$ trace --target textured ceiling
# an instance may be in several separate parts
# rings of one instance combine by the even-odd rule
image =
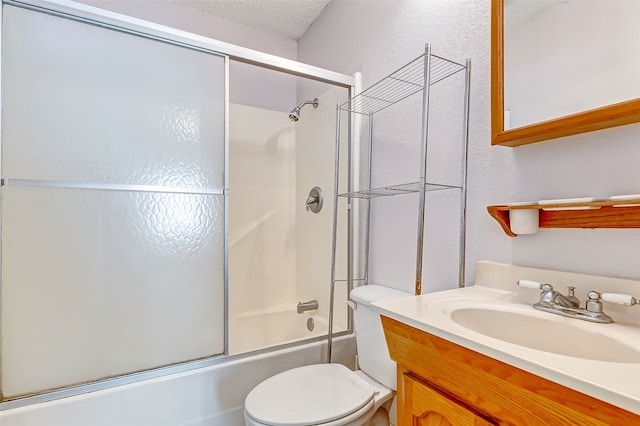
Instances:
[[[293,40],[298,40],[310,25],[318,16],[331,0],[169,0],[175,3],[185,5],[216,16],[254,28],[265,30],[278,34]]]

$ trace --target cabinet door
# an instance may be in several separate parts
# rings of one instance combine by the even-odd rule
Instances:
[[[403,383],[399,392],[400,400],[399,426],[476,426],[497,425],[498,423],[489,420],[436,390],[408,375],[403,373],[402,378]]]

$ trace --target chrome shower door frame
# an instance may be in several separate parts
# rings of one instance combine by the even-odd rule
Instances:
[[[300,343],[292,343],[239,355],[228,356],[228,227],[229,212],[228,208],[229,186],[229,61],[233,60],[349,89],[349,96],[353,96],[356,84],[356,78],[351,76],[209,38],[80,3],[67,0],[3,0],[2,5],[6,4],[133,35],[221,56],[225,58],[224,169],[224,189],[204,192],[225,196],[224,262],[224,311],[225,321],[224,354],[201,360],[184,362],[141,372],[128,374],[91,383],[76,385],[0,403],[0,410],[6,410],[107,389],[210,366],[296,345]],[[149,191],[163,192],[172,191],[176,188],[150,187],[135,185],[117,185],[109,187],[82,182],[69,182],[65,184],[53,182],[38,182],[7,179],[3,184],[8,185],[29,185],[79,187],[131,191]],[[350,221],[347,238],[349,247],[353,245],[353,225]],[[339,334],[350,334],[353,326],[349,316],[349,330]],[[324,340],[325,336],[307,340],[316,341]],[[353,266],[349,258],[349,269]],[[3,14],[0,9],[0,23]],[[348,172],[352,173],[351,163]],[[330,303],[333,310],[333,298]],[[0,67],[0,78],[3,71]]]

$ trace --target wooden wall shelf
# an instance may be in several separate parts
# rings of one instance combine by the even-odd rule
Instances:
[[[585,203],[567,203],[559,204],[515,206],[495,205],[487,207],[488,212],[500,225],[507,235],[513,237],[518,236],[510,230],[509,211],[519,209],[539,209],[539,228],[640,228],[640,199],[636,200],[614,201],[600,201]],[[542,210],[551,208],[566,208],[566,210]]]

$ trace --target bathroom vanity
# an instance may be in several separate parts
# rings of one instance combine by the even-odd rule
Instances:
[[[382,320],[391,356],[398,364],[398,425],[496,425],[503,424],[526,425],[540,424],[555,425],[627,425],[640,424],[640,416],[518,368],[512,366],[384,316]]]
[[[537,300],[537,292],[515,288],[516,277],[578,286],[577,294],[582,298],[590,290],[621,292],[640,288],[637,281],[598,277],[481,262],[478,269],[476,286],[378,304],[391,358],[398,363],[398,425],[482,425],[501,424],[524,425],[625,425],[640,424],[640,324],[640,308],[605,304],[605,308],[615,320],[616,324],[596,324],[534,310],[530,305]],[[465,322],[467,315],[473,322]],[[596,283],[606,288],[595,288]]]

